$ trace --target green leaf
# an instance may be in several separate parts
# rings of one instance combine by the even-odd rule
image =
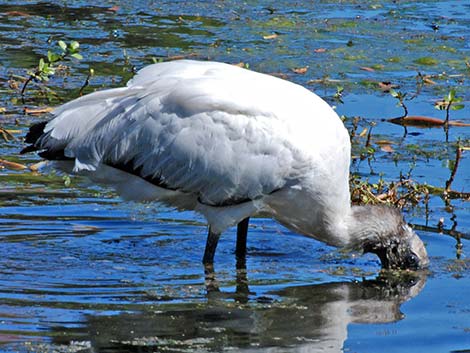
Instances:
[[[448,94],[447,101],[449,102],[453,102],[455,97],[455,89],[451,89]]]
[[[67,47],[67,45],[64,41],[60,40],[59,39],[58,44],[63,51],[66,51]]]
[[[48,81],[49,79],[47,74],[43,72],[41,72],[37,78],[42,81]]]
[[[450,168],[448,169],[452,171],[453,170],[455,165],[455,161],[453,160],[448,160],[447,163],[447,167]]]
[[[72,53],[70,56],[76,59],[81,60],[83,59],[83,56],[81,54],[77,53]]]
[[[70,44],[70,49],[73,53],[74,52],[79,48],[79,42],[75,41],[72,41]]]
[[[66,187],[70,187],[71,183],[71,179],[70,176],[66,175],[67,176],[63,176],[64,186]]]
[[[439,63],[438,60],[432,57],[421,57],[413,61],[417,64],[424,65],[432,66],[430,65],[435,65]]]
[[[49,63],[53,63],[59,60],[60,60],[61,56],[57,54],[50,51],[48,51],[48,55],[47,53]]]
[[[460,110],[464,108],[466,106],[463,104],[455,104],[457,105],[452,105],[450,109],[453,110]]]
[[[390,89],[389,92],[392,97],[397,98],[399,95],[399,93],[393,89]]]
[[[45,64],[44,59],[42,58],[40,58],[38,66],[39,71],[43,71]]]
[[[47,66],[47,67],[44,68],[43,72],[49,76],[54,74],[55,73],[55,69],[52,67]]]

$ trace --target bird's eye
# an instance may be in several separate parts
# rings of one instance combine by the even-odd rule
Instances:
[[[411,253],[407,255],[405,259],[405,264],[406,268],[414,269],[418,269],[419,265],[419,259],[417,255],[413,253]]]

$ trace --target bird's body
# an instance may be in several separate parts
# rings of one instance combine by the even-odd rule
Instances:
[[[31,131],[26,140],[34,145],[26,150],[40,149],[44,158],[72,163],[74,172],[88,175],[92,179],[114,185],[124,199],[160,201],[178,208],[196,210],[205,216],[216,239],[224,230],[254,215],[270,216],[296,232],[312,237],[334,246],[362,247],[369,234],[360,230],[362,224],[374,228],[377,222],[358,219],[357,214],[365,215],[362,209],[351,207],[348,182],[350,155],[349,135],[336,113],[326,102],[305,88],[281,79],[222,63],[183,60],[147,66],[125,87],[96,92],[67,103],[53,111],[54,119]],[[392,225],[379,219],[382,233],[394,232],[401,223],[394,219],[396,211],[387,212],[380,208]]]

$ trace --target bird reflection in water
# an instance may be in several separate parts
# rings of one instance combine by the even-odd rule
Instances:
[[[390,323],[403,319],[404,315],[400,311],[400,305],[416,296],[423,289],[426,279],[425,274],[408,272],[397,275],[383,273],[373,280],[325,283],[302,286],[288,287],[278,291],[265,293],[260,298],[249,292],[245,272],[239,269],[236,293],[229,294],[219,290],[212,280],[207,302],[203,304],[164,304],[158,307],[154,305],[147,311],[107,316],[88,316],[86,331],[92,336],[88,337],[97,352],[105,348],[107,352],[138,351],[152,352],[161,350],[184,349],[199,351],[220,351],[231,348],[244,352],[260,351],[267,352],[342,352],[344,343],[348,337],[348,325],[352,323],[372,324],[377,323]]]

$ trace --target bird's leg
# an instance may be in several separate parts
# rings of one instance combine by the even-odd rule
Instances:
[[[214,233],[209,226],[208,238],[207,236],[206,246],[203,259],[202,261],[204,265],[205,273],[205,280],[206,288],[208,293],[215,292],[219,292],[219,286],[215,276],[214,265],[213,267],[214,257],[219,239],[220,237],[220,233]]]
[[[236,256],[237,263],[236,265],[237,269],[246,269],[246,262],[247,236],[249,221],[249,216],[238,223],[237,228]]]
[[[212,265],[213,265],[215,252],[217,247],[218,241],[220,237],[220,233],[216,233],[212,231],[210,227],[209,226],[208,238],[207,236],[206,246],[203,259],[202,261],[205,266]]]

